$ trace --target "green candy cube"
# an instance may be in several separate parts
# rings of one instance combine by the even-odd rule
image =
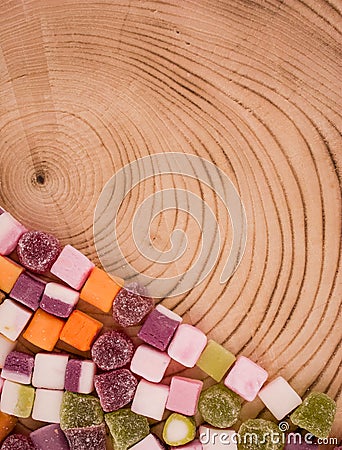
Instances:
[[[326,394],[313,392],[314,393],[309,394],[300,406],[294,411],[290,417],[292,422],[296,425],[308,431],[313,435],[319,438],[327,438],[331,430],[336,411],[336,402]]]
[[[284,448],[285,436],[276,423],[262,419],[249,419],[241,425],[238,433],[239,437],[238,450],[283,450]]]
[[[114,412],[105,414],[105,421],[111,434],[114,450],[126,450],[146,437],[150,433],[149,424],[147,418],[137,414],[128,409],[121,409]]]
[[[237,421],[241,408],[241,402],[239,396],[221,384],[218,384],[210,387],[201,393],[199,401],[198,408],[204,420],[211,425],[218,428],[226,428],[231,426]]]
[[[213,340],[209,340],[204,350],[201,355],[196,364],[199,368],[211,377],[218,382],[220,382],[225,374],[231,366],[235,361],[236,357],[222,346]]]
[[[173,446],[177,446],[184,445],[194,440],[196,433],[196,426],[195,422],[193,418],[176,413],[172,413],[168,418],[165,423],[163,430],[163,438],[166,444]]]
[[[61,408],[61,418],[60,425],[62,430],[65,430],[75,428],[88,427],[102,424],[104,422],[103,413],[99,400],[95,397],[90,395],[74,393],[66,391],[63,396]]]

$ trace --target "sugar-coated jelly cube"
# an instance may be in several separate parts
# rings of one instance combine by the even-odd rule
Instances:
[[[40,304],[41,309],[53,315],[58,317],[65,318],[69,317],[73,310],[79,299],[79,292],[58,283],[51,282],[46,284],[45,288]]]
[[[7,255],[11,253],[16,247],[19,239],[21,235],[28,230],[19,222],[8,212],[5,212],[0,215],[0,255]]]
[[[35,450],[34,444],[33,443],[30,438],[22,434],[14,434],[6,438],[2,445],[0,450]]]
[[[73,428],[88,427],[103,424],[103,412],[99,400],[95,397],[91,395],[73,393],[68,391],[67,390],[64,394],[61,408],[60,425],[63,431],[67,429]]]
[[[32,381],[33,386],[40,388],[63,390],[64,386],[66,369],[68,361],[68,355],[61,354],[57,353],[37,353],[35,357],[34,369]]]
[[[142,379],[139,383],[135,394],[131,408],[134,412],[156,420],[161,420],[163,416],[169,392],[169,387],[165,385],[161,384],[152,383]]]
[[[5,438],[5,437],[9,435],[14,428],[18,420],[17,418],[12,415],[7,414],[0,411],[0,442],[2,442]]]
[[[82,360],[70,359],[67,365],[65,377],[65,389],[69,391],[77,393],[90,394],[94,389],[94,378],[96,371],[96,366],[94,362],[90,360]]]
[[[10,340],[6,337],[1,334],[0,335],[0,368],[2,368],[5,362],[7,356],[16,346],[16,341],[12,341]]]
[[[202,425],[199,429],[199,434],[200,440],[203,450],[238,450],[237,441],[237,436],[235,431],[230,429],[220,429]]]
[[[169,356],[186,367],[193,367],[196,363],[207,343],[207,338],[205,334],[197,328],[191,325],[185,324],[181,324],[178,328],[169,346],[168,351]]]
[[[106,431],[105,424],[102,424],[94,426],[75,428],[65,430],[65,434],[68,440],[70,446],[70,450],[106,450]]]
[[[38,309],[40,300],[43,294],[45,287],[45,283],[42,281],[24,272],[19,277],[10,293],[10,297],[15,300],[21,303],[31,309],[35,311]]]
[[[218,428],[226,428],[231,426],[237,421],[241,408],[240,397],[221,384],[217,384],[208,388],[201,393],[198,405],[198,408],[204,420],[211,425]]]
[[[149,381],[154,382],[160,382],[162,379],[169,364],[171,359],[166,352],[162,352],[150,346],[144,344],[137,347],[132,359],[130,368],[132,372],[140,376]]]
[[[15,351],[13,351],[7,355],[3,369],[1,373],[1,377],[5,379],[23,384],[30,384],[34,365],[34,357],[26,353]]]
[[[7,414],[13,415],[17,417],[26,418],[30,416],[32,409],[35,393],[35,391],[33,387],[16,383],[8,380],[5,380],[1,395],[0,410]]]
[[[193,418],[176,413],[172,413],[167,419],[164,426],[163,431],[163,439],[168,445],[175,446],[183,445],[194,440],[196,433],[196,426],[195,422]]]
[[[196,364],[199,368],[218,382],[220,382],[225,374],[231,366],[236,360],[235,356],[221,345],[216,342],[212,340],[209,340],[204,350],[200,356]]]
[[[92,344],[98,334],[103,326],[103,324],[90,316],[78,310],[74,310],[69,317],[60,335],[60,339],[73,347],[81,351],[86,351],[90,350]]]
[[[45,422],[56,423],[60,423],[60,417],[61,407],[63,396],[63,391],[46,389],[36,389],[36,393],[34,403],[32,414],[33,419]]]
[[[40,428],[30,433],[30,437],[35,446],[35,450],[69,450],[69,445],[66,438],[64,433],[60,428],[59,424],[51,424]]]
[[[135,413],[129,409],[120,409],[120,410],[110,413],[105,414],[105,421],[109,429],[115,450],[126,450],[146,437],[150,433],[149,424],[147,418],[141,415]]]
[[[134,351],[134,346],[132,340],[123,332],[112,330],[104,333],[96,339],[91,349],[92,359],[99,368],[103,370],[111,370],[123,367],[131,361]]]
[[[34,345],[48,351],[52,351],[56,344],[61,334],[62,330],[64,326],[64,321],[52,315],[47,313],[39,308],[35,313],[27,328],[23,334],[23,337],[28,341]]]
[[[137,325],[150,313],[154,305],[153,299],[147,296],[141,295],[137,287],[133,284],[133,289],[128,285],[120,290],[115,297],[113,305],[113,318],[120,326],[127,327]]]
[[[128,404],[133,399],[137,385],[137,378],[127,369],[118,369],[113,371],[104,373],[96,376],[94,382],[96,391],[100,399],[102,409],[106,412],[111,412],[119,409]]]
[[[194,415],[197,411],[197,407],[200,394],[203,386],[203,382],[199,380],[176,376],[171,378],[170,390],[166,406],[169,410],[190,416]]]
[[[0,255],[0,289],[8,294],[9,294],[18,278],[24,270],[24,268],[20,266],[13,261]]]
[[[150,434],[136,444],[131,447],[130,446],[130,450],[164,450],[165,448],[157,437],[152,434]]]
[[[239,450],[283,450],[285,437],[277,424],[268,420],[260,419],[249,419],[242,424],[239,429]]]
[[[327,395],[322,393],[313,392],[306,397],[303,402],[290,416],[292,422],[296,425],[306,430],[318,438],[327,438],[331,430],[336,411],[336,402]]]
[[[9,299],[6,299],[0,306],[0,333],[5,336],[12,341],[15,341],[19,336],[25,327],[31,316],[32,312],[24,307]]]

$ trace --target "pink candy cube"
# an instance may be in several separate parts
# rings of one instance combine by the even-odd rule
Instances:
[[[162,352],[151,347],[147,345],[140,345],[136,350],[132,359],[131,364],[131,371],[149,381],[157,383],[161,381],[165,373],[167,367],[171,359],[166,352]]]
[[[195,439],[195,440],[187,444],[180,446],[174,447],[170,447],[170,450],[203,450],[203,448],[202,444],[199,440]],[[231,449],[226,449],[229,450]]]
[[[24,232],[29,231],[9,213],[5,212],[0,215],[0,255],[7,255],[11,253],[16,247],[20,237]]]
[[[164,450],[165,447],[161,444],[159,440],[152,434],[149,434],[149,435],[139,442],[131,447],[130,446],[130,450]]]
[[[223,384],[249,402],[254,400],[268,377],[268,373],[262,368],[249,359],[240,355],[225,380]]]
[[[203,385],[203,381],[178,376],[174,376],[171,381],[170,388],[169,396],[167,401],[166,408],[172,411],[189,416],[194,415],[197,411],[197,407],[198,401]]]
[[[205,334],[196,327],[186,324],[181,324],[178,328],[173,339],[170,344],[168,349],[168,353],[171,358],[185,366],[190,368],[195,366],[195,365],[207,343],[207,338]]]
[[[77,290],[81,289],[88,277],[91,271],[95,266],[86,256],[70,245],[66,245],[51,268],[51,273],[55,275],[73,288]]]

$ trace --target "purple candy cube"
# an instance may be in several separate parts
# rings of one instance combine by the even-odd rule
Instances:
[[[33,443],[30,438],[22,434],[14,434],[6,438],[1,447],[1,450],[35,450]]]
[[[38,309],[40,300],[43,294],[45,287],[45,283],[42,281],[24,272],[20,275],[18,279],[14,285],[10,293],[10,297],[15,300],[23,304],[31,309],[35,311]]]
[[[160,350],[165,351],[181,321],[182,321],[181,317],[159,304],[148,316],[141,329],[138,334],[138,337],[147,343]]]
[[[28,354],[21,352],[15,351],[11,351],[7,356],[1,373],[1,377],[8,380],[22,384],[30,384],[34,365],[34,357]]]
[[[106,429],[104,423],[99,425],[79,428],[73,428],[65,430],[64,432],[69,442],[71,450],[106,450]]]
[[[43,427],[31,432],[30,437],[33,442],[35,446],[35,450],[69,450],[69,445],[65,436],[59,425],[60,424],[52,424]]]
[[[66,318],[69,317],[79,299],[79,293],[76,291],[60,284],[51,282],[46,284],[42,299],[40,303],[40,308],[49,313],[58,317]]]
[[[72,392],[79,393],[87,394],[91,393],[94,389],[94,378],[96,371],[96,366],[94,362],[90,360],[83,360],[70,359],[67,365],[65,379],[65,389]]]

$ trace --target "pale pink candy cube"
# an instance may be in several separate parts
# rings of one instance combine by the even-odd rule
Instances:
[[[36,389],[36,391],[32,414],[32,419],[52,423],[60,423],[60,412],[64,391],[56,390],[40,389]]]
[[[258,395],[259,397],[265,405],[276,418],[277,420],[281,420],[288,414],[296,408],[303,402],[301,398],[283,377],[278,377],[262,388]]]
[[[152,434],[149,434],[149,435],[139,442],[131,447],[130,446],[130,450],[164,450],[165,447],[161,444],[159,440]]]
[[[90,274],[91,271],[95,266],[88,258],[79,251],[70,245],[66,245],[51,268],[51,273],[55,275],[73,288],[77,290],[81,289]]]
[[[180,446],[174,447],[170,447],[170,450],[203,450],[203,447],[200,441],[196,439],[195,440],[187,444]],[[231,449],[226,449],[229,450]]]
[[[57,390],[64,390],[66,369],[68,362],[69,356],[64,354],[58,353],[37,353],[35,356],[35,362],[32,380],[32,384],[34,387],[41,388]]]
[[[239,395],[244,399],[248,401],[253,401],[256,397],[262,386],[268,377],[268,373],[261,367],[249,359],[243,356],[237,358],[236,362],[228,374],[224,382],[225,386],[227,387]]]
[[[195,415],[197,411],[197,406],[200,394],[203,386],[203,382],[199,380],[176,376],[174,376],[171,381],[169,394],[166,406],[167,409],[175,412],[189,416]]]
[[[165,385],[152,383],[143,379],[139,383],[132,403],[131,410],[136,413],[156,420],[161,420],[163,416],[169,392],[169,387]]]
[[[6,299],[0,306],[0,333],[5,336],[12,341],[15,341],[19,336],[25,327],[27,323],[32,315],[32,311],[31,311],[20,305],[16,302],[10,299]]]
[[[23,225],[19,222],[8,212],[4,212],[4,213],[0,215],[0,255],[7,255],[11,253],[16,247],[20,237],[24,233],[28,231]]]
[[[144,344],[137,347],[132,359],[130,368],[132,372],[136,374],[149,381],[157,383],[161,381],[169,364],[171,359],[166,352],[162,352],[150,346]]]
[[[7,355],[14,349],[16,345],[16,341],[14,342],[10,340],[6,337],[1,334],[0,335],[0,368],[2,368],[5,362]],[[0,321],[1,323],[1,319],[0,317]]]
[[[186,324],[181,324],[178,328],[168,348],[168,353],[170,357],[184,366],[189,368],[194,367],[207,343],[207,338],[205,334],[196,327]]]
[[[238,443],[238,436],[235,430],[227,429],[220,429],[208,426],[201,425],[199,429],[199,438],[202,445],[202,450],[238,450],[237,441]]]

